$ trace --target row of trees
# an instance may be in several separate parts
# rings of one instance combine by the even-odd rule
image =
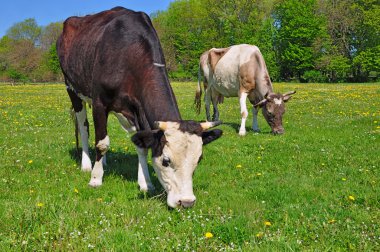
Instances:
[[[380,77],[380,6],[378,0],[177,0],[172,2],[167,10],[152,14],[152,20],[160,38],[165,55],[170,76],[175,79],[193,79],[197,78],[199,56],[205,51],[213,47],[227,47],[231,45],[245,43],[257,45],[263,53],[272,79],[276,81],[299,81],[310,82],[369,81]],[[62,22],[52,23],[45,27],[38,26],[35,19],[27,19],[10,27],[6,35],[0,39],[0,81],[63,81],[56,53],[55,42],[62,29]]]
[[[354,81],[368,81],[380,76],[380,6],[378,0],[179,0],[172,3],[167,11],[156,13],[153,17],[153,21],[161,39],[171,76],[177,78],[193,78],[197,76],[198,60],[201,53],[213,47],[227,47],[231,45],[243,43],[254,44],[258,46],[264,55],[272,80],[289,80],[321,82]]]
[[[55,81],[62,81],[62,77],[56,51],[55,42],[62,30],[62,22],[52,23],[45,27],[38,26],[37,22],[31,18],[15,24],[7,30],[7,34],[0,39],[0,81],[23,82],[30,81],[34,82]]]

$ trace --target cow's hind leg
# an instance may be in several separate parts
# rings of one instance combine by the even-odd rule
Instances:
[[[67,91],[71,100],[77,121],[77,126],[78,126],[81,138],[82,148],[82,152],[81,167],[82,171],[89,172],[91,172],[92,168],[91,161],[89,155],[89,147],[88,143],[89,131],[89,126],[87,118],[86,106],[84,102],[79,98],[75,92],[70,89],[67,89]]]
[[[219,113],[218,109],[219,97],[221,94],[219,94],[214,88],[211,93],[211,99],[213,106],[213,115],[212,120],[215,121],[219,120]]]
[[[246,134],[246,130],[245,126],[246,122],[246,119],[248,115],[248,112],[246,104],[246,99],[248,95],[246,92],[239,92],[239,99],[241,110],[241,116],[242,116],[240,129],[239,130],[239,135],[243,136]]]
[[[141,191],[145,192],[149,191],[153,191],[155,189],[152,183],[151,182],[148,168],[147,161],[148,149],[144,149],[137,147],[136,147],[138,158],[139,163],[138,166],[138,183]]]
[[[95,130],[96,155],[96,160],[93,169],[91,173],[91,179],[89,185],[93,187],[97,187],[102,185],[102,180],[104,172],[103,167],[103,158],[108,150],[110,145],[110,141],[107,132],[107,119],[108,115],[105,106],[101,102],[99,98],[93,101],[93,115]]]
[[[204,98],[206,114],[206,119],[207,121],[211,121],[210,111],[211,95],[211,90],[209,87],[205,89],[205,94]]]

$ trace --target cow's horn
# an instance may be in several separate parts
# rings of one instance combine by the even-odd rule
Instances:
[[[154,123],[154,127],[161,130],[165,131],[167,128],[168,127],[167,122],[159,121],[155,121]]]
[[[266,101],[267,103],[267,99],[265,98],[259,102],[253,106],[256,107],[257,107],[265,103]]]
[[[284,96],[288,96],[296,93],[296,91],[291,91],[287,92],[284,94],[282,95]]]
[[[212,122],[204,122],[200,123],[201,126],[203,130],[207,130],[208,129],[219,125],[222,124],[222,121],[216,121]]]

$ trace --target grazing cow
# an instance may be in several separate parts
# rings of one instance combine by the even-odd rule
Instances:
[[[223,97],[239,97],[242,119],[239,134],[244,136],[246,133],[245,124],[248,113],[246,105],[246,100],[247,96],[253,107],[253,130],[257,133],[259,130],[257,119],[257,114],[260,107],[263,109],[263,115],[270,126],[273,134],[280,134],[284,133],[284,129],[282,125],[282,117],[285,111],[284,102],[287,102],[296,91],[288,92],[284,94],[277,94],[273,93],[273,88],[264,59],[258,47],[245,44],[231,46],[228,48],[214,48],[207,51],[201,55],[199,67],[198,84],[195,100],[198,112],[200,112],[201,86],[201,72],[203,72],[204,81],[206,116],[208,121],[210,121],[210,100],[213,104],[214,111],[212,120],[216,122],[219,118],[219,112],[216,104],[223,102]]]
[[[168,79],[164,58],[158,37],[149,18],[145,13],[133,11],[120,7],[109,10],[83,17],[70,17],[64,23],[63,32],[57,42],[57,50],[68,93],[74,109],[82,141],[82,171],[91,171],[90,186],[96,187],[102,184],[104,158],[110,144],[107,128],[107,118],[110,113],[114,114],[126,131],[138,131],[131,139],[136,146],[138,157],[138,183],[141,191],[154,189],[149,176],[147,161],[148,148],[152,150],[153,166],[160,182],[167,192],[167,204],[171,207],[191,207],[196,199],[193,193],[192,175],[202,155],[202,145],[210,142],[221,136],[222,131],[217,129],[206,131],[211,127],[215,126],[219,123],[185,121],[181,120],[179,109]],[[88,149],[88,123],[86,115],[86,103],[91,105],[95,131],[96,160],[92,170]]]

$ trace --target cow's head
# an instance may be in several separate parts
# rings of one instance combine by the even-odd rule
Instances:
[[[217,129],[211,130],[207,130],[220,124],[220,122],[206,122],[200,123],[192,121],[180,121],[178,122],[156,122],[156,126],[157,130],[137,132],[132,138],[133,143],[141,148],[152,148],[152,154],[153,166],[160,182],[167,193],[167,204],[173,208],[181,206],[186,207],[191,207],[195,202],[196,198],[193,192],[192,177],[198,163],[202,156],[202,145],[209,143],[222,135],[222,130]]]
[[[266,120],[270,126],[273,134],[284,134],[284,129],[282,123],[282,117],[285,112],[285,103],[290,99],[292,94],[296,93],[296,91],[291,91],[284,94],[280,94],[270,93],[266,95],[263,100],[262,100],[253,106],[257,107],[261,107],[263,110],[263,114]]]

